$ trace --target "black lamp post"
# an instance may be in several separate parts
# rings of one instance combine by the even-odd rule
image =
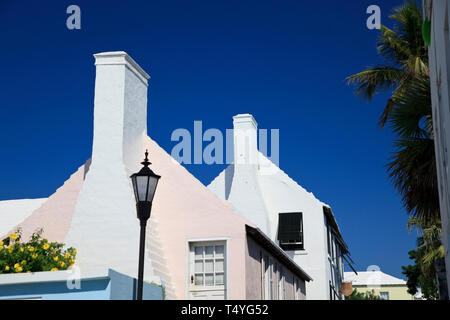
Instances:
[[[140,221],[140,239],[139,258],[138,281],[138,290],[137,299],[142,301],[143,286],[144,264],[145,242],[145,234],[147,221],[150,217],[152,204],[153,199],[160,176],[154,173],[149,167],[150,163],[148,160],[148,152],[146,149],[144,162],[140,163],[144,166],[138,173],[131,175],[136,202],[137,216]]]

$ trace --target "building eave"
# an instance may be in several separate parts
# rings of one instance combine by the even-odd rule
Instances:
[[[268,251],[272,254],[287,266],[292,272],[306,281],[313,281],[313,279],[298,265],[274,242],[268,237],[259,229],[246,225],[246,232],[248,236],[249,236],[261,245]]]

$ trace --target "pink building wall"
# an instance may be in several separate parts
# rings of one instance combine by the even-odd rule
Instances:
[[[228,279],[227,299],[245,299],[246,293],[245,268],[246,252],[246,243],[245,224],[251,224],[232,210],[230,204],[219,199],[160,147],[153,140],[149,139],[146,142],[152,169],[162,176],[155,195],[151,219],[156,219],[159,231],[159,236],[164,254],[176,294],[177,299],[186,299],[188,283],[187,266],[188,260],[188,248],[187,244],[189,240],[227,239],[228,252],[227,257],[227,273]]]

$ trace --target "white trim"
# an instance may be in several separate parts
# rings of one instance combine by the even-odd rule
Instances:
[[[150,77],[126,52],[122,51],[116,51],[114,52],[105,52],[94,54],[95,60],[95,66],[102,65],[123,65],[136,75],[140,81],[148,87],[148,81],[147,81]]]
[[[67,281],[74,271],[68,270],[63,270],[61,271],[49,271],[30,273],[3,274],[0,275],[0,285],[27,283],[52,282]],[[80,279],[92,279],[109,278],[109,269],[97,269],[99,270],[88,271],[81,274],[80,272]]]

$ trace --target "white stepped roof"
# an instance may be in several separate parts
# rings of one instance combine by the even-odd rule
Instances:
[[[28,199],[12,200],[0,201],[0,235],[4,235],[10,231],[19,224],[32,214],[32,212],[41,206],[48,198],[39,198],[37,199]]]
[[[357,275],[353,272],[344,272],[344,282],[352,282],[352,285],[356,286],[361,285],[375,286],[378,285],[406,285],[406,281],[402,279],[397,278],[387,274],[381,271],[358,271]]]

